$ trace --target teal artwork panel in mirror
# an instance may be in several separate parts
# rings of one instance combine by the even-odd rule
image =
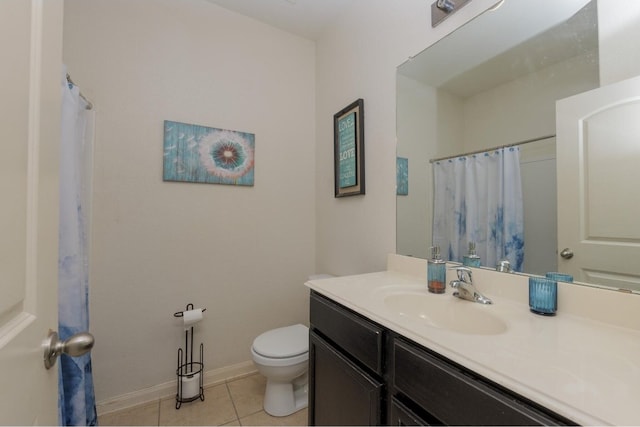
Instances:
[[[397,179],[397,195],[408,195],[408,158],[397,157],[396,167]]]

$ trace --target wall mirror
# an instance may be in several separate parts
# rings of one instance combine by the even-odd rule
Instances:
[[[596,0],[574,0],[553,3],[553,7],[545,7],[537,2],[506,1],[497,8],[490,9],[399,66],[397,74],[397,155],[407,167],[403,194],[397,196],[397,253],[427,259],[429,247],[435,244],[432,233],[433,209],[433,172],[430,160],[461,155],[507,145],[517,145],[520,151],[520,164],[524,209],[524,231],[525,249],[523,273],[543,275],[547,272],[563,270],[558,260],[556,182],[556,101],[599,87],[598,13]],[[494,269],[496,265],[482,265]]]

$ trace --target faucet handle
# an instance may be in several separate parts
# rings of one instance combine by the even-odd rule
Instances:
[[[503,272],[511,273],[512,269],[509,260],[506,259],[500,260],[496,266],[496,271]]]
[[[456,270],[457,274],[459,280],[466,283],[472,283],[472,271],[470,268],[463,266],[458,266],[451,269]]]

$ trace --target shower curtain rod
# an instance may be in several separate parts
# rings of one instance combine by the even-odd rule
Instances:
[[[90,101],[80,92],[79,95],[87,104],[86,110],[92,110],[93,106],[92,102]],[[74,82],[72,80],[69,74],[67,72],[66,76],[67,82],[72,85],[76,86]]]
[[[500,149],[505,148],[516,146],[524,144],[543,140],[555,137],[557,135],[553,134],[540,137],[509,144],[494,147],[470,152],[456,155],[443,157],[429,160],[430,164],[438,161],[450,159],[458,157],[466,156],[475,154],[487,152]]]

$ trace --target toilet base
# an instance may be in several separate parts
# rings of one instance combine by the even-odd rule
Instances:
[[[280,382],[268,379],[264,399],[264,411],[273,416],[281,417],[290,415],[308,406],[308,388],[307,373],[292,382]]]

